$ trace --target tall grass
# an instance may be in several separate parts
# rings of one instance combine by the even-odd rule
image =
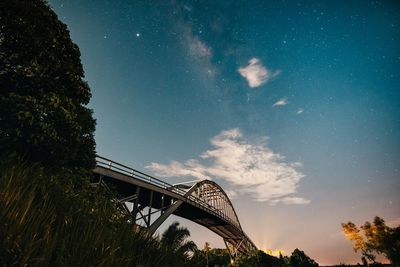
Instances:
[[[1,170],[0,179],[0,261],[3,266],[162,266],[163,259],[169,256],[164,254],[158,240],[148,236],[140,231],[134,231],[133,227],[125,216],[110,199],[109,193],[101,188],[91,186],[86,180],[67,172],[63,173],[51,174],[38,167],[20,165]]]

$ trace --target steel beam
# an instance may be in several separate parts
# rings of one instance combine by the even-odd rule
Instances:
[[[214,182],[206,180],[197,182],[191,187],[182,184],[174,186],[166,183],[153,177],[106,159],[99,157],[103,162],[99,161],[97,166],[93,172],[98,176],[98,183],[108,188],[109,183],[122,190],[121,192],[125,197],[118,200],[124,204],[124,209],[129,210],[124,202],[133,202],[132,215],[135,223],[139,220],[143,220],[144,224],[148,227],[149,234],[153,234],[164,221],[172,214],[186,218],[206,227],[221,236],[230,251],[230,255],[234,256],[239,252],[247,253],[256,248],[256,247],[247,236],[242,229],[234,208],[231,202],[226,194],[219,185]],[[133,195],[129,195],[128,187],[137,192]],[[152,219],[157,218],[153,214],[160,212],[160,216],[151,224]],[[185,202],[185,209],[178,209]],[[148,210],[143,210],[144,206],[148,207]],[[145,197],[140,195],[145,193]],[[149,200],[144,203],[145,199]],[[189,209],[188,213],[185,212]]]
[[[184,201],[182,200],[177,200],[157,219],[149,228],[149,232],[150,234],[154,234],[155,232],[162,223],[181,205]],[[189,196],[190,196],[193,191],[197,188],[197,184],[195,184],[187,191],[185,195],[184,194],[185,199]]]

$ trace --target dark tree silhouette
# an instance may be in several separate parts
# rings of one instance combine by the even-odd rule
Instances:
[[[291,257],[290,258],[290,263],[291,267],[318,267],[319,265],[312,259],[303,252],[305,251],[302,251],[296,248],[292,253]]]
[[[0,152],[3,160],[14,161],[21,158],[27,161],[39,162],[46,166],[58,167],[91,169],[95,163],[95,145],[93,134],[95,127],[95,121],[92,116],[92,111],[86,107],[91,97],[89,86],[83,79],[84,73],[80,60],[80,53],[78,47],[71,40],[66,25],[59,21],[56,15],[43,0],[8,0],[0,2]]]
[[[161,239],[161,243],[162,247],[166,250],[166,254],[173,257],[167,257],[164,262],[165,266],[182,266],[188,263],[191,257],[196,250],[197,252],[197,245],[192,241],[188,241],[187,238],[190,237],[190,233],[188,229],[184,227],[179,227],[179,222],[173,222],[163,233]]]

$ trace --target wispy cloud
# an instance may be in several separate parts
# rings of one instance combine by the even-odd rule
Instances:
[[[280,106],[284,106],[290,103],[288,102],[287,98],[283,98],[281,99],[280,99],[272,105],[274,106],[272,107]]]
[[[275,199],[270,201],[272,205],[279,203],[288,204],[309,204],[310,202],[311,201],[300,197],[284,197],[280,199]]]
[[[303,108],[299,108],[296,113],[297,114],[299,115],[303,113],[304,111],[304,109]]]
[[[146,167],[150,169],[158,176],[167,177],[193,177],[199,179],[220,179],[228,182],[229,186],[227,190],[231,196],[243,194],[248,195],[257,201],[264,201],[269,202],[272,206],[278,203],[289,204],[306,204],[310,201],[303,198],[293,196],[296,192],[300,181],[305,175],[298,170],[302,165],[297,162],[291,163],[285,162],[285,157],[272,151],[267,145],[267,137],[262,138],[257,142],[249,142],[243,135],[239,128],[222,131],[222,132],[211,139],[212,149],[206,151],[199,156],[199,159],[191,159],[183,163],[173,161],[168,164],[152,163]]]
[[[262,65],[261,60],[257,58],[253,58],[249,60],[249,64],[245,67],[242,67],[238,69],[238,71],[242,77],[244,77],[247,81],[250,88],[253,88],[258,87],[266,83],[274,77],[278,75],[279,75],[280,71],[278,70],[273,72]]]

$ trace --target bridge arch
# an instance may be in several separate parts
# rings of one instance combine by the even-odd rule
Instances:
[[[172,185],[149,175],[100,156],[96,156],[97,165],[93,172],[92,182],[108,187],[112,187],[117,192],[120,197],[118,200],[132,217],[133,222],[147,228],[150,234],[153,234],[162,223],[172,214],[185,218],[204,226],[222,237],[232,257],[234,257],[238,252],[246,254],[257,248],[243,230],[233,205],[225,191],[216,183],[210,180],[196,181],[189,183],[183,183]]]
[[[184,190],[190,190],[191,187],[194,187],[194,191],[190,195],[196,198],[209,205],[209,208],[219,213],[223,217],[237,227],[241,229],[241,226],[237,215],[233,205],[231,201],[226,193],[216,182],[209,180],[202,180],[200,181],[194,181],[192,186],[189,186],[185,184],[177,184],[173,185],[173,188],[180,188]]]

